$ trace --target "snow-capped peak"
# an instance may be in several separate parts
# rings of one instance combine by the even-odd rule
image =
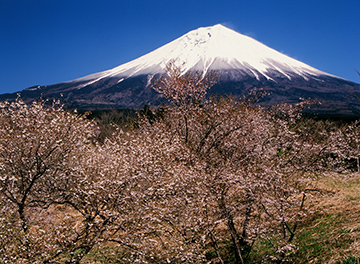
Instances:
[[[184,71],[197,69],[203,71],[212,70],[220,70],[243,69],[249,71],[258,79],[260,74],[268,79],[272,79],[269,73],[275,71],[290,79],[293,74],[299,75],[306,79],[309,76],[327,75],[327,74],[281,53],[249,37],[236,32],[220,24],[209,27],[204,27],[191,31],[175,40],[139,58],[109,70],[89,75],[73,81],[83,81],[88,80],[92,83],[107,77],[113,77],[124,78],[147,74],[154,74],[163,73],[166,66],[169,61],[175,61],[179,63]]]

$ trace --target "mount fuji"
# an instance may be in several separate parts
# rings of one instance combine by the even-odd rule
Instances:
[[[147,104],[157,105],[163,102],[158,93],[151,88],[151,82],[153,78],[165,73],[166,65],[171,61],[175,61],[184,72],[191,70],[199,70],[205,73],[210,70],[215,70],[220,77],[219,82],[212,88],[211,93],[241,95],[251,88],[263,88],[271,93],[263,99],[263,104],[272,104],[282,102],[296,102],[303,98],[317,98],[323,103],[314,110],[322,114],[360,116],[360,101],[353,96],[359,89],[359,85],[336,76],[323,72],[283,54],[249,37],[236,32],[219,24],[211,27],[198,28],[151,52],[134,60],[109,70],[92,74],[81,78],[57,84],[33,86],[22,91],[20,96],[26,101],[37,99],[41,96],[48,98],[59,98],[71,108],[93,109],[98,108],[131,108],[138,109]],[[14,98],[16,93],[0,95],[0,99],[7,99]]]

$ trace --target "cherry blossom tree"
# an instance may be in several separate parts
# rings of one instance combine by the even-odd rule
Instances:
[[[306,213],[305,201],[309,191],[309,174],[327,168],[318,162],[329,153],[325,140],[317,140],[328,135],[326,130],[319,128],[317,134],[300,122],[302,110],[314,102],[303,101],[297,104],[283,104],[268,108],[255,104],[264,92],[256,90],[244,98],[207,96],[207,92],[218,79],[215,72],[184,72],[172,62],[167,67],[167,74],[154,81],[154,88],[168,100],[169,104],[163,106],[154,114],[146,107],[134,127],[123,130],[114,126],[111,137],[103,137],[97,141],[98,130],[92,122],[79,115],[65,111],[57,102],[49,106],[43,100],[27,105],[19,98],[13,102],[0,102],[0,233],[0,258],[3,262],[60,263],[79,263],[97,258],[111,262],[146,263],[225,263],[232,255],[234,263],[245,263],[250,260],[254,244],[260,239],[267,239],[273,246],[272,260],[280,264],[296,247],[294,241],[298,224]]]
[[[339,159],[338,164],[341,162],[348,162],[352,160],[356,160],[357,173],[360,173],[360,140],[359,136],[360,130],[360,121],[356,121],[352,123],[341,127],[335,131],[332,132],[331,137],[331,145],[333,153],[336,153],[337,158]],[[343,168],[343,166],[340,167]]]
[[[89,144],[93,133],[92,123],[87,121],[73,114],[64,111],[56,101],[48,108],[45,101],[34,102],[28,106],[18,97],[14,102],[0,102],[0,182],[1,214],[7,216],[2,218],[2,232],[7,233],[6,238],[10,233],[14,243],[9,243],[3,248],[3,252],[7,258],[18,258],[21,263],[21,258],[29,260],[35,259],[36,255],[41,255],[40,248],[45,245],[40,240],[41,235],[35,234],[34,230],[38,228],[39,210],[47,208],[51,205],[52,195],[51,191],[64,171],[69,166],[68,161],[81,146]],[[39,228],[40,234],[47,232]],[[6,231],[7,227],[10,231]]]
[[[183,210],[198,202],[199,195],[192,187],[199,184],[196,167],[187,167],[189,152],[172,133],[168,132],[163,125],[153,126],[143,120],[139,130],[125,133],[119,129],[112,138],[99,142],[94,140],[94,124],[77,115],[65,111],[55,104],[47,108],[43,101],[27,105],[18,98],[14,103],[2,102],[1,107],[1,196],[0,202],[2,247],[0,253],[2,261],[14,262],[49,263],[56,262],[79,263],[92,252],[105,252],[108,245],[114,245],[114,251],[120,253],[115,255],[107,252],[105,257],[121,260],[149,262],[154,261],[176,261],[183,259],[198,261],[204,257],[198,249],[199,233],[193,230],[191,213]]]
[[[205,97],[205,93],[196,94],[188,91],[186,87],[191,87],[193,82],[191,78],[188,84],[183,72],[171,64],[165,77],[159,82],[155,82],[155,89],[164,95],[171,103],[164,107],[164,114],[161,121],[182,140],[185,147],[190,149],[192,164],[202,164],[200,176],[203,183],[201,192],[206,193],[205,207],[208,221],[207,230],[204,234],[216,252],[218,261],[223,262],[219,246],[229,238],[224,233],[229,235],[232,242],[236,263],[243,263],[248,257],[254,243],[260,237],[279,232],[283,233],[282,243],[275,245],[280,262],[293,247],[291,243],[295,235],[297,223],[304,214],[304,206],[306,186],[306,180],[301,170],[304,164],[306,169],[310,163],[315,167],[316,160],[310,160],[322,151],[318,144],[308,144],[304,147],[304,138],[290,129],[301,116],[301,110],[313,102],[302,102],[296,105],[279,105],[270,110],[255,104],[256,94],[248,100],[241,100],[230,97]],[[197,73],[196,78],[212,85],[217,79],[213,73],[206,75]],[[203,91],[207,91],[209,87],[203,86]],[[289,223],[294,223],[292,228]]]

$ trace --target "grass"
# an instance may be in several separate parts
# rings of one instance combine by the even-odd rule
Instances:
[[[352,256],[344,260],[338,262],[335,264],[359,264],[360,262],[360,254],[359,257],[354,257]]]
[[[298,228],[294,243],[297,245],[298,249],[295,253],[287,257],[288,263],[309,263],[350,264],[360,264],[360,174],[330,174],[319,177],[314,183],[315,189],[320,191],[307,198],[307,206],[309,206],[311,211]],[[274,250],[266,240],[259,240],[251,254],[251,259],[250,263],[268,263],[268,256],[274,254]]]
[[[297,263],[357,263],[355,262],[348,262],[356,259],[360,254],[360,174],[330,174],[321,177],[316,181],[317,188],[321,190],[323,194],[310,200],[310,204],[312,208],[313,212],[302,224],[298,231],[297,242],[300,248],[294,257]]]

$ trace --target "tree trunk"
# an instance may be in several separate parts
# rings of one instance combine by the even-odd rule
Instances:
[[[239,242],[242,248],[243,248],[242,252],[245,257],[248,256],[252,248],[252,245],[247,241],[248,236],[247,229],[248,231],[248,226],[250,219],[252,208],[251,204],[248,204],[246,208],[245,214],[245,218],[243,224],[243,228],[242,235],[239,239]]]
[[[210,237],[212,241],[213,245],[214,248],[217,255],[218,259],[221,264],[224,264],[224,262],[221,257],[219,250],[219,247],[216,239],[211,231],[210,232]]]
[[[241,255],[241,249],[239,241],[239,236],[236,230],[231,213],[227,210],[224,194],[221,195],[220,203],[220,207],[223,213],[223,217],[226,219],[226,223],[230,233],[235,251],[236,264],[240,264],[238,263],[244,264],[244,262]]]
[[[24,204],[20,203],[19,205],[18,203],[18,210],[19,216],[21,220],[22,224],[22,228],[25,234],[26,233],[27,233],[28,228],[27,223],[24,212],[25,207]]]
[[[239,263],[244,264],[244,262],[241,255],[241,250],[239,241],[239,237],[236,231],[235,226],[233,222],[232,218],[228,219],[227,220],[227,225],[231,235],[235,250],[236,263],[238,264]]]

